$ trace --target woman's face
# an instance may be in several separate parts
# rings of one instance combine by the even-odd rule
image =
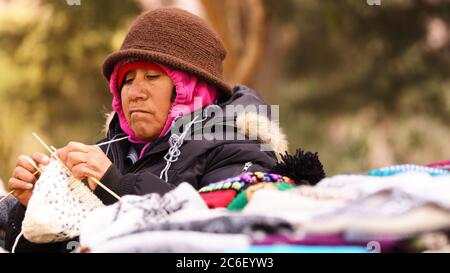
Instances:
[[[160,71],[151,69],[137,69],[129,72],[125,75],[124,84],[121,90],[121,98],[124,114],[129,126],[134,132],[138,138],[148,141],[156,140],[163,128],[168,116],[171,103],[173,84],[170,78],[164,73]]]

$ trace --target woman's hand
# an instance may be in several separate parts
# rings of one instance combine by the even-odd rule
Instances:
[[[70,142],[65,147],[58,149],[57,154],[63,162],[73,174],[75,178],[81,180],[87,178],[90,186],[93,191],[96,187],[98,185],[89,178],[91,177],[100,180],[112,163],[109,159],[99,147],[94,145],[87,145],[77,142]]]
[[[18,200],[22,205],[27,206],[30,199],[32,195],[34,185],[40,175],[39,171],[33,166],[38,166],[47,165],[50,160],[46,155],[39,153],[34,153],[31,157],[24,155],[18,157],[15,169],[13,170],[12,177],[9,179],[8,186],[10,190],[14,190],[13,194]]]

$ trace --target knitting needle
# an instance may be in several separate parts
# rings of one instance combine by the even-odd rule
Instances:
[[[0,203],[4,200],[10,195],[15,192],[15,190],[11,190],[10,192],[5,195],[5,196],[0,199]]]
[[[116,194],[113,192],[102,183],[100,181],[93,177],[89,177],[89,179],[91,179],[97,184],[103,188],[105,190],[115,197],[116,199],[120,200],[120,197]],[[50,147],[56,154],[57,149],[55,147],[51,146]]]
[[[53,152],[49,147],[37,134],[33,132],[32,134],[47,150],[51,153],[49,154],[53,154]]]
[[[53,146],[54,151],[35,133],[33,131],[32,135],[49,151],[52,156],[53,156],[63,164],[63,166],[65,166],[61,159],[56,155],[56,150]],[[119,200],[121,199],[119,196],[108,188],[102,183],[96,179],[92,177],[88,177],[91,179],[97,184],[114,197]],[[70,170],[69,171],[70,173]]]
[[[100,181],[93,177],[89,177],[89,179],[93,180],[96,184],[103,188],[103,189],[109,193],[118,200],[120,201],[121,199],[122,198],[108,188],[102,183]]]
[[[42,172],[42,171],[31,159],[27,157],[26,159],[37,171],[33,173],[33,175],[37,174],[37,172],[43,173]]]

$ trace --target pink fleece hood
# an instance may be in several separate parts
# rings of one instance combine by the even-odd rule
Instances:
[[[113,95],[112,108],[118,115],[121,128],[129,137],[130,142],[142,144],[146,144],[140,153],[141,158],[150,142],[139,139],[134,132],[129,126],[127,122],[123,111],[120,93],[120,87],[124,76],[129,71],[140,68],[156,68],[169,76],[176,89],[176,97],[170,108],[168,117],[162,130],[159,137],[164,136],[171,126],[173,121],[176,117],[188,114],[213,103],[217,97],[217,89],[200,80],[197,77],[184,72],[172,69],[162,65],[140,60],[126,60],[117,63],[112,74],[109,82],[111,95]],[[195,105],[194,98],[197,98]]]

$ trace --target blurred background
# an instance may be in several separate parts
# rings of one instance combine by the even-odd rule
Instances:
[[[224,40],[229,54],[224,68],[229,83],[243,83],[253,88],[270,104],[280,104],[280,122],[288,136],[291,151],[298,147],[318,153],[328,175],[362,171],[391,164],[409,163],[422,164],[450,158],[449,136],[450,132],[450,1],[444,0],[233,0],[220,1],[212,0],[0,0],[0,178],[6,182],[11,175],[17,156],[43,150],[30,133],[36,132],[51,145],[59,147],[73,140],[91,144],[103,137],[104,114],[111,110],[108,86],[101,73],[101,66],[106,55],[119,48],[131,22],[141,11],[162,6],[177,6],[188,10],[208,20]],[[381,5],[368,5],[374,2]]]

